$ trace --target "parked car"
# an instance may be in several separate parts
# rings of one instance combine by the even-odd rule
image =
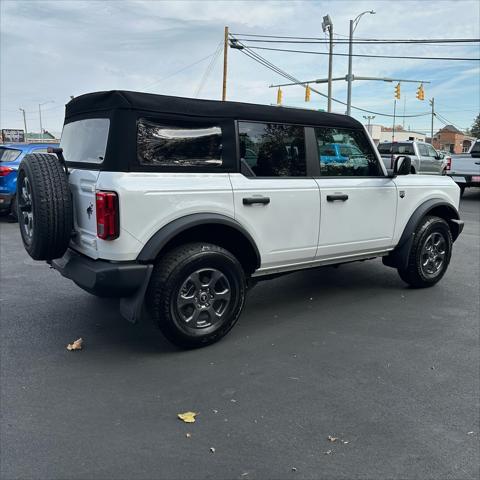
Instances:
[[[466,188],[471,187],[480,187],[480,140],[477,140],[471,147],[469,153],[460,154],[451,156],[450,168],[447,170],[447,174],[459,185],[462,196]]]
[[[46,153],[49,146],[58,146],[58,143],[53,144],[37,143],[23,144],[25,143],[0,144],[0,215],[11,215],[13,219],[17,220],[16,200],[17,171],[20,163],[26,154],[33,153]]]
[[[33,259],[47,261],[55,269],[93,295],[120,296],[120,311],[129,321],[138,322],[145,307],[168,340],[183,347],[199,347],[213,343],[229,333],[243,310],[247,290],[253,283],[298,270],[382,257],[385,265],[396,268],[402,279],[413,287],[429,287],[437,283],[446,272],[452,252],[452,245],[464,228],[458,212],[460,189],[448,176],[410,176],[411,162],[407,156],[396,157],[392,174],[388,174],[375,147],[361,123],[349,116],[299,109],[173,97],[122,91],[89,93],[69,101],[58,155],[28,154],[20,166],[17,190],[23,218],[19,224],[24,247]],[[354,145],[355,158],[323,161],[319,152],[334,145]]]
[[[411,158],[412,168],[411,173],[435,175],[443,175],[446,173],[447,159],[433,148],[430,144],[424,142],[414,141],[405,141],[401,142],[386,142],[378,144],[378,150],[387,169],[392,169],[395,158],[399,155],[407,155]]]

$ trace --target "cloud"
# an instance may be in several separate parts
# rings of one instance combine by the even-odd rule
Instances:
[[[355,38],[480,38],[479,3],[474,1],[443,2],[419,1],[386,2],[373,0],[325,2],[277,1],[231,1],[227,2],[167,1],[16,1],[3,0],[0,4],[0,121],[2,128],[23,127],[18,106],[26,108],[31,128],[38,128],[38,103],[53,99],[56,103],[44,107],[44,124],[49,130],[60,131],[63,118],[63,104],[73,95],[100,90],[119,89],[144,90],[171,95],[192,96],[197,89],[213,53],[222,40],[224,25],[228,24],[232,32],[324,37],[320,24],[322,16],[328,13],[332,17],[336,34],[347,35],[349,19],[365,10],[376,9],[376,15],[364,15],[355,32]],[[440,108],[450,112],[448,118],[462,126],[469,126],[479,108],[479,69],[471,62],[449,62],[395,59],[375,59],[354,57],[354,74],[432,80],[426,87],[427,96],[434,95]],[[276,92],[268,86],[284,79],[235,50],[229,50],[228,99],[269,104],[275,101]],[[354,45],[354,53],[397,55],[480,57],[477,43],[476,46]],[[327,77],[328,56],[259,51],[261,55],[302,79]],[[387,82],[354,82],[353,99],[355,105],[381,112],[391,112],[393,99],[393,85]],[[219,98],[221,90],[221,56],[219,56],[201,93],[204,98]],[[406,96],[406,114],[428,110],[428,104],[415,100],[415,84],[402,84],[402,95]],[[284,102],[305,107],[303,88],[288,87],[284,89]],[[347,69],[347,58],[334,57],[334,76],[344,76]],[[336,82],[333,95],[342,100],[346,98],[346,82]],[[327,52],[327,45],[295,45],[295,48]],[[325,108],[326,100],[313,94],[310,107]],[[335,53],[347,52],[346,45],[335,45]],[[345,107],[334,104],[335,111],[344,113]],[[411,122],[412,126],[426,124],[424,119]],[[387,118],[376,117],[379,122],[390,122]],[[318,89],[326,93],[326,84]]]

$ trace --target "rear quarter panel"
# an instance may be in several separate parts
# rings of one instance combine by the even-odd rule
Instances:
[[[145,243],[161,228],[175,219],[194,213],[217,213],[234,218],[233,194],[228,174],[219,173],[203,174],[187,173],[123,172],[101,172],[96,183],[96,190],[115,191],[119,197],[120,223],[120,237],[112,241],[97,240],[98,258],[124,260],[135,260]]]

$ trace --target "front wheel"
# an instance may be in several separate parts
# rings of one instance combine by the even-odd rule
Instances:
[[[205,243],[190,243],[176,248],[167,253],[155,266],[147,293],[147,304],[154,320],[164,335],[175,345],[185,348],[196,348],[211,344],[219,340],[228,333],[238,320],[244,306],[246,290],[246,281],[242,267],[236,258],[228,251],[216,245]]]
[[[417,288],[423,288],[432,286],[438,282],[444,275],[448,267],[450,261],[452,249],[452,236],[448,223],[444,220],[435,216],[426,216],[416,229],[413,244],[409,255],[407,268],[398,268],[398,273],[402,279],[411,286]]]

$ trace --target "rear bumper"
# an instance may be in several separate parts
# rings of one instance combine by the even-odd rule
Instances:
[[[48,262],[52,267],[61,273],[65,277],[70,279],[79,286],[88,292],[100,296],[123,297],[127,297],[132,295],[149,280],[151,265],[144,265],[133,262],[116,262],[101,260],[94,260],[78,253],[69,248],[62,258],[56,259]]]
[[[12,199],[14,195],[10,194],[0,194],[0,211],[3,211],[10,210],[11,206]]]

